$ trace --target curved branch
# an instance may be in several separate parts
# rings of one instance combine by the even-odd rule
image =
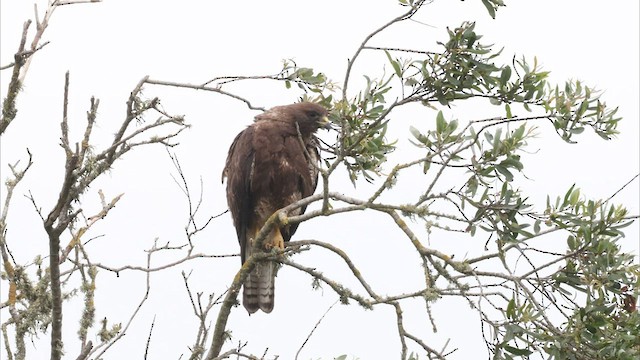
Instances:
[[[185,83],[181,83],[168,81],[154,80],[147,77],[144,81],[145,83],[166,86],[199,90],[214,92],[239,100],[245,103],[249,109],[254,110],[258,110],[265,111],[265,108],[252,105],[250,101],[237,95],[227,92],[218,88],[208,86],[204,85],[200,85]]]

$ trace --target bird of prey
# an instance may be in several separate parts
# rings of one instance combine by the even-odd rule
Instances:
[[[254,240],[269,217],[278,210],[313,194],[317,185],[319,154],[315,132],[320,128],[330,128],[326,109],[320,105],[308,101],[289,105],[274,107],[255,117],[254,123],[249,126],[238,134],[231,145],[222,175],[223,182],[227,178],[227,201],[233,220],[241,250],[242,265],[251,256]],[[276,264],[272,261],[259,261],[243,283],[243,305],[251,315],[259,309],[269,314],[274,308],[274,287],[276,271]],[[273,228],[264,241],[265,246],[259,250],[268,251],[274,247],[282,249],[296,231],[298,224],[284,224]],[[301,207],[288,214],[294,216],[304,213],[306,207]]]

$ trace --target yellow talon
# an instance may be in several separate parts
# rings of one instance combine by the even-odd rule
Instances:
[[[284,240],[281,233],[279,228],[277,227],[273,230],[272,235],[272,243],[268,245],[270,245],[270,247],[279,249],[280,251],[284,250]]]
[[[265,242],[263,242],[265,250],[269,251],[274,248],[280,249],[280,251],[284,250],[284,239],[282,235],[278,226],[274,226]],[[252,240],[258,238],[260,231],[259,227],[255,229],[254,236]]]

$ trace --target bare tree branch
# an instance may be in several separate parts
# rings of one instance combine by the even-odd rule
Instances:
[[[152,323],[150,327],[149,333],[146,344],[145,349],[144,360],[148,359],[149,350],[150,346],[153,328],[155,324],[155,319],[156,317],[154,316]]]
[[[93,347],[93,343],[90,341],[89,340],[82,349],[81,353],[80,353],[76,359],[77,360],[83,360],[87,359]]]
[[[318,320],[305,339],[296,353],[295,358],[295,360],[297,360],[299,356],[300,353],[311,337],[324,318],[329,312],[338,302],[339,301],[337,301],[332,304]]]
[[[146,78],[144,82],[150,84],[183,88],[208,91],[215,92],[241,101],[245,103],[249,109],[254,110],[258,110],[265,111],[265,108],[261,107],[257,107],[253,105],[246,99],[234,94],[225,91],[218,88],[208,86],[204,85],[198,85],[185,83],[181,83],[166,81],[155,80]]]

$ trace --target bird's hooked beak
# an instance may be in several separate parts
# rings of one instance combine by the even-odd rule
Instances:
[[[320,128],[322,128],[328,130],[334,129],[334,128],[327,116],[323,116],[318,122]]]

